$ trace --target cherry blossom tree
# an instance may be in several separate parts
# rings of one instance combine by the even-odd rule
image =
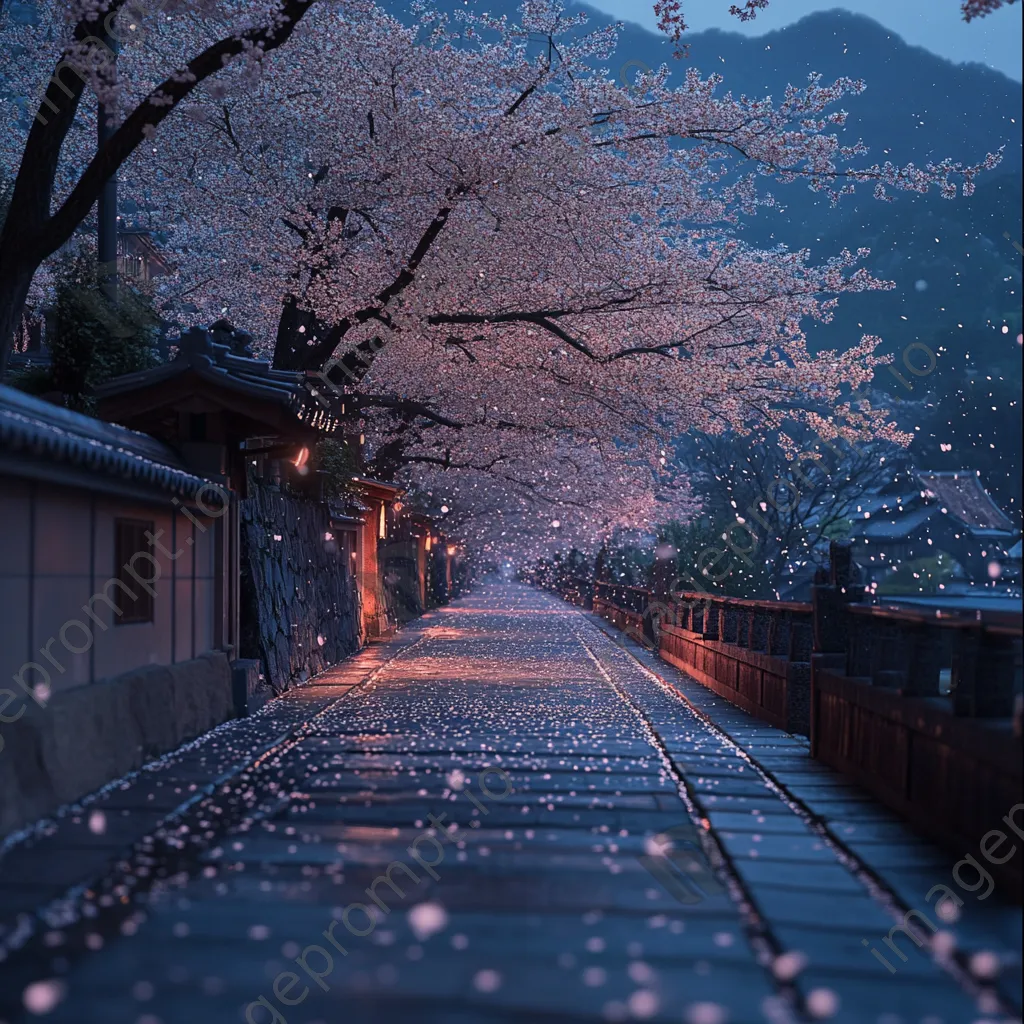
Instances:
[[[4,365],[36,271],[45,259],[68,241],[122,163],[201,82],[220,73],[225,64],[240,56],[252,67],[259,64],[265,54],[285,44],[315,0],[272,0],[268,3],[243,3],[239,0],[207,0],[191,7],[178,0],[75,0],[67,6],[54,1],[38,4],[35,27],[11,20],[10,5],[0,4],[0,27],[8,55],[17,55],[15,74],[5,71],[0,107],[5,106],[5,168],[16,175],[0,237],[0,373]],[[77,166],[64,152],[86,91],[119,115],[103,145],[89,158],[79,148]],[[154,78],[134,73],[133,61],[117,60],[117,46],[157,28],[164,37],[170,22],[179,32],[178,45],[165,52],[164,74]],[[654,7],[663,29],[677,40],[685,29],[681,0],[656,0]],[[961,0],[965,21],[983,16],[1014,0]],[[742,7],[732,5],[730,11],[742,20],[752,19],[770,0],[746,0]],[[19,91],[19,74],[28,67],[36,82]],[[365,5],[347,0],[347,17],[357,16]],[[64,190],[56,186],[72,167],[77,170]],[[26,97],[39,108],[33,111],[22,106]],[[125,83],[142,83],[142,89],[125,88]],[[29,131],[20,130],[29,117]]]
[[[16,56],[10,73],[5,70],[5,164],[15,172],[9,206],[0,235],[0,368],[2,372],[36,270],[44,260],[66,243],[96,202],[104,185],[127,158],[195,88],[239,57],[252,72],[267,54],[287,42],[300,20],[317,0],[274,0],[253,3],[228,0],[189,5],[176,0],[72,0],[71,4],[41,3],[38,23],[12,24],[10,12],[0,10],[6,52]],[[117,122],[106,141],[90,155],[79,146],[72,155],[62,152],[87,91],[104,109],[115,113]],[[133,31],[145,34],[144,20],[155,22],[165,40],[176,33],[175,45],[166,48],[155,63],[153,49],[128,45],[119,59],[114,47],[131,40]],[[134,61],[144,49],[145,74],[135,74]],[[19,77],[25,74],[35,77],[32,85]]]
[[[531,517],[551,531],[577,524],[592,538],[614,520],[639,525],[670,513],[655,502],[660,493],[685,503],[685,489],[665,477],[665,451],[686,430],[777,429],[788,419],[810,421],[809,400],[834,406],[875,372],[877,337],[842,353],[808,354],[801,322],[829,318],[840,293],[885,287],[856,266],[865,253],[843,253],[815,267],[804,252],[750,250],[733,227],[770,199],[757,180],[803,181],[837,200],[863,183],[883,198],[890,189],[970,191],[978,168],[945,161],[925,168],[866,164],[861,146],[843,146],[829,130],[844,123],[836,104],[864,88],[853,80],[791,88],[781,102],[721,94],[721,78],[691,71],[674,87],[665,68],[625,91],[593,67],[612,53],[614,32],[589,33],[550,3],[532,2],[519,26],[470,14],[452,21],[429,9],[407,28],[377,12],[355,23],[335,19],[328,9],[310,15],[301,66],[269,56],[253,93],[236,99],[198,89],[182,131],[164,134],[132,164],[133,197],[167,230],[180,272],[167,296],[185,318],[228,314],[273,341],[277,366],[323,373],[322,392],[340,391],[349,415],[361,416],[371,469],[445,496],[468,524],[501,508],[504,530]],[[818,431],[895,437],[885,413],[862,401],[843,408],[843,419],[813,421]]]
[[[338,402],[360,425],[369,471],[400,479],[447,507],[463,536],[497,553],[505,536],[590,546],[615,524],[642,527],[686,513],[686,482],[674,477],[665,454],[680,433],[779,430],[794,419],[831,439],[843,433],[898,438],[884,410],[846,396],[873,376],[879,339],[870,336],[846,352],[808,353],[802,324],[829,320],[840,294],[886,287],[857,266],[866,252],[845,252],[814,266],[806,252],[752,250],[735,232],[740,221],[773,200],[763,185],[801,180],[836,200],[864,184],[883,199],[891,189],[970,193],[975,175],[998,158],[964,166],[946,160],[923,168],[867,163],[861,145],[844,146],[832,132],[845,121],[838,104],[864,87],[851,79],[790,88],[779,103],[722,93],[722,79],[689,70],[677,85],[664,67],[624,90],[598,68],[614,49],[614,30],[591,32],[549,0],[527,0],[519,25],[468,12],[454,19],[424,8],[408,28],[372,8],[350,18],[323,4],[305,15],[295,46],[222,71],[215,81],[197,83],[176,114],[123,165],[123,189],[145,225],[161,230],[178,271],[160,297],[179,320],[207,322],[225,314],[255,333],[280,367],[307,370],[324,401]],[[822,419],[810,406],[836,407],[837,415]]]
[[[1002,7],[1016,2],[1016,0],[963,0],[961,7],[965,21],[970,21],[976,18],[983,17]]]

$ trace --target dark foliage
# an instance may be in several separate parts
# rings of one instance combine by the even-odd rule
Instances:
[[[161,322],[149,297],[131,285],[123,284],[117,288],[116,299],[111,298],[97,280],[94,260],[86,255],[67,258],[58,269],[52,328],[47,334],[50,363],[48,367],[37,366],[11,376],[12,385],[37,394],[56,393],[66,407],[79,411],[92,412],[92,388],[116,377],[156,366]]]

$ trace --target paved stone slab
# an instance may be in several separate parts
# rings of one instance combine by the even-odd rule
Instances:
[[[719,757],[723,737],[779,791],[779,806],[805,808],[801,821],[819,820],[828,830],[811,827],[825,841],[822,847],[809,838],[799,842],[785,861],[761,855],[765,848],[776,854],[787,839],[776,836],[769,848],[742,838],[734,827],[722,842],[737,858],[734,864],[769,917],[782,945],[806,955],[809,965],[800,976],[800,990],[807,994],[812,976],[828,987],[821,972],[811,973],[820,958],[822,968],[842,966],[843,972],[827,975],[838,1019],[877,1019],[938,1021],[1003,1019],[991,994],[995,989],[1020,1018],[1021,909],[991,900],[985,925],[966,927],[963,922],[972,908],[965,905],[957,922],[940,921],[945,947],[958,949],[961,964],[974,964],[973,955],[1001,963],[995,986],[977,988],[966,969],[966,989],[932,961],[931,955],[897,931],[897,943],[908,951],[906,962],[890,954],[898,967],[895,976],[869,954],[872,946],[890,952],[883,941],[909,908],[932,909],[923,897],[932,885],[949,880],[953,857],[920,838],[867,794],[809,758],[806,740],[765,726],[736,708],[724,711],[704,687],[591,617],[616,652],[613,656],[626,674],[626,655],[650,671],[630,691],[643,694],[659,734],[665,709],[661,694],[667,689],[710,724],[717,735]],[[706,774],[691,790],[711,816],[712,808],[755,809],[768,821],[764,798],[748,780]],[[815,891],[814,874],[828,870],[830,853],[833,865],[857,885],[862,895],[859,908],[848,884],[836,889],[835,909]],[[904,992],[882,985],[883,999],[876,998],[881,979],[928,976],[929,988],[910,986]],[[769,890],[785,888],[806,871],[806,899],[793,902]],[[886,909],[881,932],[845,931],[848,927],[875,919],[880,907]],[[788,739],[785,763],[774,760]],[[886,992],[893,996],[889,1010],[881,1010]],[[872,998],[860,998],[861,987],[871,986]],[[700,749],[699,738],[690,730],[692,749]],[[792,751],[799,751],[806,762],[792,760]],[[651,687],[655,678],[662,693],[655,694]],[[882,883],[880,890],[865,872]]]
[[[160,885],[115,929],[96,919],[95,940],[76,948],[55,929],[46,962],[0,967],[0,986],[15,993],[40,980],[55,1002],[45,1019],[56,1024],[227,1024],[249,1020],[250,1024],[468,1024],[645,1020],[711,1024],[829,1020],[876,1024],[957,1024],[997,1018],[992,1003],[898,935],[909,956],[893,974],[869,954],[903,916],[891,899],[920,900],[922,879],[948,875],[948,862],[853,787],[809,759],[805,741],[765,726],[644,652],[613,642],[603,626],[545,595],[516,585],[495,583],[436,613],[267,708],[234,738],[132,783],[108,793],[109,842],[67,832],[46,854],[111,852],[132,836],[122,810],[144,809],[137,821],[159,819],[172,800],[201,791],[211,778],[247,763],[272,736],[291,736],[251,783],[269,794],[263,809],[211,840],[205,854],[185,872]],[[949,931],[973,949],[994,949],[1003,961],[1003,994],[1020,966],[1004,907],[973,916],[968,906]]]

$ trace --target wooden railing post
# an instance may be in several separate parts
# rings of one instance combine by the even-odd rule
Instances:
[[[731,643],[737,643],[738,638],[740,613],[735,608],[725,603],[722,608],[720,623],[720,637],[724,642]]]
[[[850,595],[831,585],[813,585],[812,590],[813,624],[813,634],[814,650],[820,653],[837,653],[845,651],[849,640],[849,620],[846,614],[846,609],[851,602]]]
[[[850,621],[845,612],[847,605],[861,601],[863,594],[854,588],[853,579],[854,566],[850,546],[832,541],[829,550],[829,569],[828,584],[812,584],[813,646],[813,651],[820,653],[838,653],[847,651],[851,639],[848,632]]]
[[[905,644],[905,631],[901,622],[880,621],[869,621],[870,649],[870,673],[873,685],[893,689],[904,689],[907,684],[907,673],[902,663],[901,649]]]
[[[769,653],[781,657],[788,657],[790,648],[792,614],[788,611],[777,611],[772,615],[775,625],[774,641]]]
[[[704,605],[702,616],[702,634],[705,640],[717,640],[719,635],[719,609],[709,597]]]
[[[751,620],[751,614],[749,608],[741,608],[737,610],[737,622],[735,643],[739,646],[746,648],[749,647],[749,639]]]
[[[846,613],[845,642],[845,656],[846,662],[845,675],[856,678],[871,677],[870,660],[871,655],[868,630],[868,623],[865,618]]]
[[[766,611],[753,610],[751,614],[751,623],[748,644],[750,650],[758,652],[767,652],[769,647],[769,636],[771,617]]]
[[[951,690],[955,715],[967,717],[1011,717],[1014,712],[1014,675],[1020,639],[1009,632],[988,630],[979,625],[960,630],[954,647],[951,674]]]
[[[805,663],[809,662],[813,646],[812,623],[809,617],[804,614],[798,619],[794,617],[791,623],[791,627],[789,651],[789,659],[794,662]]]
[[[916,624],[909,627],[908,648],[908,661],[903,690],[907,696],[926,697],[936,697],[940,695],[940,675],[947,662],[948,654],[942,633],[939,629],[923,624]]]

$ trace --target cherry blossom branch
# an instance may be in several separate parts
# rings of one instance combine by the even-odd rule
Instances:
[[[373,303],[341,319],[330,327],[324,340],[300,353],[290,353],[293,357],[298,354],[306,369],[322,365],[331,355],[347,334],[354,326],[378,320],[390,327],[395,327],[386,312],[387,305],[415,282],[417,270],[445,227],[454,209],[453,205],[445,205],[438,210],[423,232],[403,268],[390,284],[375,294]],[[368,371],[376,354],[383,346],[381,339],[366,339],[340,357],[342,372],[353,383],[358,382]],[[468,186],[461,185],[450,190],[449,201],[468,193]],[[281,366],[286,354],[282,350],[282,339],[280,333],[274,365]]]

